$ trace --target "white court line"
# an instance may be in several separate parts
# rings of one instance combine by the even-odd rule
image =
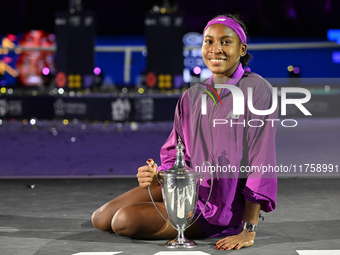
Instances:
[[[300,255],[340,255],[340,250],[297,250],[297,253]]]
[[[73,254],[71,255],[112,255],[122,253],[122,251],[118,251],[120,252],[81,252]]]

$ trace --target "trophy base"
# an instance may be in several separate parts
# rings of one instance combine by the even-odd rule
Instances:
[[[178,238],[175,239],[167,242],[162,246],[169,248],[193,248],[197,246],[197,244],[193,241],[189,240],[185,238],[181,240],[178,240]]]

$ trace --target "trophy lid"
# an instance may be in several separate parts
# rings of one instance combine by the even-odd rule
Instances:
[[[177,151],[175,164],[171,168],[166,171],[166,173],[173,174],[188,174],[192,172],[186,167],[184,157],[183,148],[184,148],[181,142],[181,138],[179,136],[178,138],[178,144],[176,145],[176,149]]]

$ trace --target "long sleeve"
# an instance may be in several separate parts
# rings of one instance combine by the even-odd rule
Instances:
[[[260,127],[252,127],[248,125],[246,136],[246,156],[248,169],[254,169],[254,172],[249,172],[243,193],[246,201],[259,204],[261,205],[261,210],[268,212],[274,210],[276,205],[277,183],[276,173],[273,171],[268,171],[275,168],[276,164],[275,139],[276,129],[277,129],[278,113],[277,108],[271,115],[256,115],[250,112],[247,106],[247,121],[252,120],[261,120],[259,121],[250,121],[251,125],[256,126],[263,125]],[[272,107],[272,87],[268,82],[264,81],[261,85],[253,88],[253,105],[256,110],[266,110]],[[265,168],[268,172],[264,172]]]

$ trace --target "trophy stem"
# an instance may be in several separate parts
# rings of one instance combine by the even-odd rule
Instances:
[[[177,237],[173,240],[169,241],[164,244],[165,247],[172,248],[192,248],[197,246],[197,244],[193,241],[188,240],[184,235],[184,228],[180,228],[178,227],[177,229],[178,233]]]
[[[187,241],[189,241],[185,238],[184,233],[184,229],[180,228],[178,230],[178,234],[177,239],[179,244],[183,244]]]

